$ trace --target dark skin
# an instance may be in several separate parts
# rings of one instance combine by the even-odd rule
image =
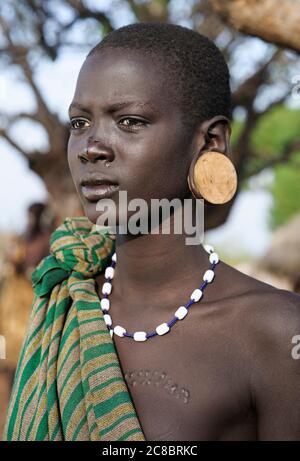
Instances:
[[[176,324],[168,334],[140,342],[114,335],[114,342],[121,366],[146,440],[300,440],[300,362],[292,358],[292,336],[300,334],[300,297],[290,292],[272,287],[240,272],[220,261],[215,270],[215,279],[206,289],[201,301],[193,305],[187,317]],[[93,223],[98,219],[94,204],[84,198],[79,185],[80,179],[85,172],[97,172],[119,183],[121,190],[127,190],[129,200],[140,196],[149,202],[151,198],[191,197],[186,178],[193,156],[208,149],[216,149],[225,154],[229,153],[230,125],[223,116],[202,122],[190,136],[183,126],[179,109],[174,103],[172,88],[165,88],[164,80],[150,61],[140,55],[111,49],[86,60],[80,72],[73,101],[84,108],[71,108],[70,117],[73,125],[68,148],[70,169],[87,216]],[[152,331],[159,324],[170,320],[178,306],[185,304],[193,290],[200,285],[203,274],[209,266],[207,254],[201,245],[185,245],[185,235],[168,234],[122,235],[116,234],[117,263],[110,300],[113,325],[123,325],[128,331]],[[128,99],[140,102],[150,101],[152,108],[145,106],[128,106],[116,111],[111,111],[111,105]],[[93,150],[83,161],[81,156],[91,136]],[[100,274],[96,279],[100,298],[104,275]],[[112,162],[109,168],[104,167],[105,160]],[[138,119],[138,123],[127,118]]]

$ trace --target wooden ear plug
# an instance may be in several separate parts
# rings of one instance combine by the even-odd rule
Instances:
[[[235,168],[230,159],[224,154],[214,151],[207,151],[194,158],[190,166],[188,177],[187,179],[190,190],[195,198],[203,198],[208,202],[214,204],[223,204],[231,200],[235,193],[237,188],[237,176]]]

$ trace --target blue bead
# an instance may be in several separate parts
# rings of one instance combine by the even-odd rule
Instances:
[[[133,334],[131,333],[126,332],[125,334],[124,332],[124,336],[126,336],[132,338],[133,338]]]
[[[151,333],[147,333],[146,336],[147,339],[153,337],[157,335],[157,333],[155,332],[149,332]]]
[[[171,321],[166,324],[171,328],[178,320],[177,317],[174,317]]]

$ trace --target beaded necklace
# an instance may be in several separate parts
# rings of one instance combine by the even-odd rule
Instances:
[[[113,326],[111,315],[109,314],[110,306],[109,296],[112,290],[112,280],[114,276],[114,273],[117,260],[117,256],[115,252],[112,257],[110,266],[107,267],[105,271],[105,282],[103,283],[102,290],[103,297],[101,300],[101,308],[103,312],[105,322],[110,332],[111,338],[114,332],[118,337],[128,337],[133,339],[136,341],[144,341],[157,335],[161,336],[169,332],[178,320],[181,320],[185,318],[191,306],[202,298],[204,290],[209,283],[211,283],[214,278],[214,267],[218,264],[219,260],[218,254],[216,253],[211,245],[204,245],[203,247],[209,255],[210,268],[206,270],[203,276],[203,281],[199,287],[194,290],[185,306],[180,306],[176,311],[173,318],[169,322],[158,325],[154,331],[149,332],[141,331],[137,331],[133,333],[127,332],[126,329],[119,325]]]

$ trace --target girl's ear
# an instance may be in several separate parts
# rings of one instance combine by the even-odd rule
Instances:
[[[231,200],[237,189],[237,176],[235,168],[230,158],[230,139],[231,129],[229,120],[223,116],[217,116],[202,123],[198,129],[196,140],[197,151],[194,155],[190,165],[187,179],[190,190],[195,198],[202,198],[212,204],[223,204]]]
[[[230,145],[231,127],[229,119],[224,116],[218,116],[206,121],[202,124],[202,128],[205,142],[202,150],[208,150],[217,151],[228,155],[230,151]]]
[[[191,152],[191,156],[197,155],[202,152],[209,151],[217,151],[226,155],[230,155],[230,146],[231,126],[230,121],[226,116],[219,115],[207,120],[203,122],[198,126],[196,130],[193,138]]]

